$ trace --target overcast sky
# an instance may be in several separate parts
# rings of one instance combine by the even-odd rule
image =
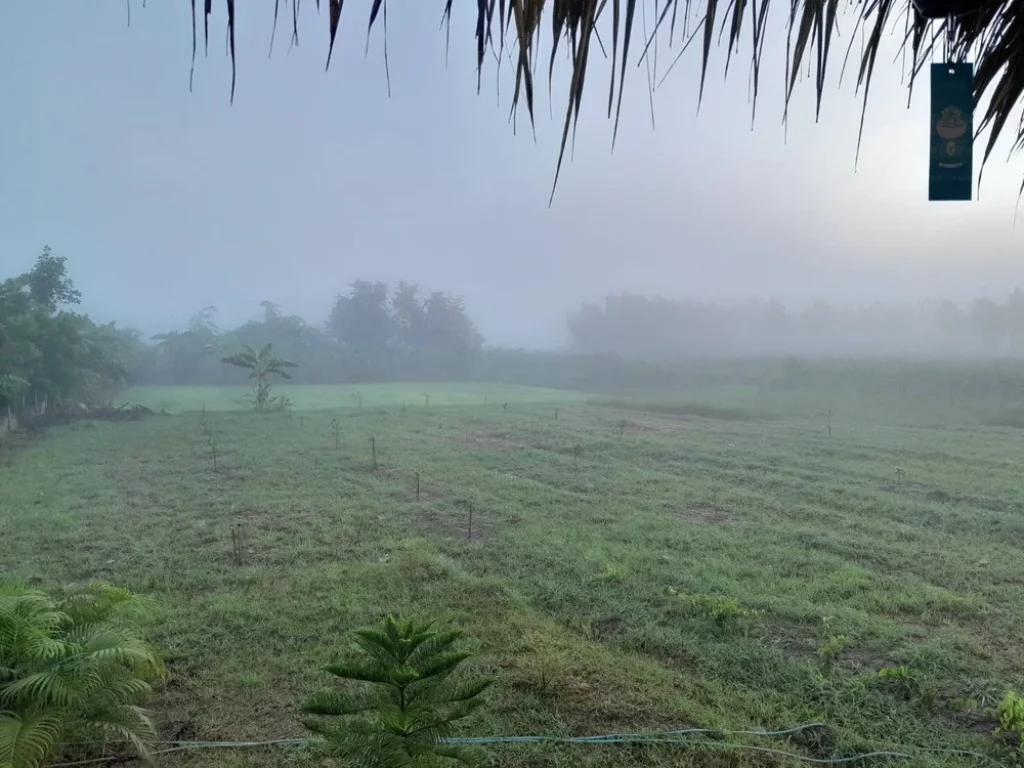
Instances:
[[[754,298],[856,300],[1002,295],[1023,280],[1024,224],[1015,227],[1014,215],[1024,163],[1001,152],[987,170],[978,203],[927,203],[928,116],[925,80],[908,111],[898,65],[878,64],[859,164],[854,168],[860,105],[851,80],[827,92],[820,124],[814,121],[812,83],[800,89],[786,134],[781,124],[784,31],[780,17],[765,53],[757,122],[751,131],[746,65],[738,65],[723,86],[721,57],[714,61],[702,107],[697,114],[698,53],[687,52],[654,95],[656,127],[652,130],[645,69],[631,66],[617,146],[611,154],[611,125],[604,117],[608,65],[595,51],[573,160],[564,167],[553,207],[548,207],[567,82],[557,79],[552,120],[542,88],[534,142],[523,111],[515,134],[508,120],[511,80],[497,81],[492,60],[477,96],[473,34],[475,3],[456,1],[447,66],[440,0],[389,0],[388,41],[392,96],[388,98],[380,29],[364,53],[368,0],[346,2],[331,70],[325,73],[327,21],[308,0],[302,7],[299,47],[289,52],[290,19],[279,26],[274,56],[268,60],[273,0],[239,2],[237,95],[230,105],[223,2],[215,2],[209,58],[197,60],[194,90],[189,92],[191,25],[188,0],[142,3],[133,0],[130,29],[124,0],[0,4],[0,277],[23,272],[46,243],[68,259],[91,316],[131,324],[149,333],[183,324],[192,312],[212,303],[228,326],[259,314],[258,302],[268,298],[316,323],[325,318],[333,297],[354,279],[407,280],[462,294],[490,343],[548,347],[563,341],[565,310],[615,290],[730,301]],[[660,47],[658,79],[677,52]],[[836,84],[845,40],[832,66]]]

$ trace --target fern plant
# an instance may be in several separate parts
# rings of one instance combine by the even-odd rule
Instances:
[[[453,761],[468,765],[476,764],[475,755],[469,750],[445,743],[455,723],[471,715],[482,703],[481,695],[492,682],[489,678],[460,683],[453,680],[453,671],[471,655],[454,649],[462,634],[456,631],[436,632],[429,624],[389,617],[381,628],[364,628],[355,633],[355,644],[365,657],[353,663],[328,666],[325,670],[340,680],[367,683],[372,686],[355,692],[332,690],[316,693],[303,704],[304,712],[322,717],[306,719],[305,726],[323,737],[332,753],[348,758],[358,765],[373,768],[432,768]]]
[[[144,758],[156,732],[146,712],[139,706],[151,691],[148,681],[162,674],[163,667],[155,652],[111,621],[116,608],[137,599],[130,593],[99,582],[68,590],[58,598],[16,583],[0,583],[0,766],[15,768],[38,768],[58,754],[85,757],[116,755],[128,750]]]

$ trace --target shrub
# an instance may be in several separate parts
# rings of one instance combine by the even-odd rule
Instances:
[[[119,607],[137,600],[131,593],[98,582],[67,590],[58,598],[20,584],[0,583],[0,765],[16,768],[36,768],[59,754],[79,756],[104,756],[121,753],[126,749],[144,758],[155,734],[147,713],[139,706],[152,692],[148,681],[164,673],[156,653],[115,623],[112,616]]]
[[[996,734],[1010,734],[1016,737],[1022,750],[1024,750],[1024,696],[1014,691],[1010,691],[995,709],[1001,726],[996,730]]]

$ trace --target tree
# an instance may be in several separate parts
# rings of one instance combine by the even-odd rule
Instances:
[[[253,381],[251,397],[255,411],[260,412],[278,400],[270,397],[271,388],[270,377],[277,376],[289,380],[291,376],[286,369],[297,367],[295,363],[273,356],[271,343],[267,343],[258,351],[250,345],[245,345],[243,351],[222,359],[221,362],[250,370],[249,379]]]
[[[387,283],[358,280],[351,285],[349,294],[337,296],[328,320],[328,326],[345,356],[345,363],[353,379],[357,381],[381,380],[388,378],[392,369],[391,347],[394,331],[393,319],[388,306],[388,287]]]
[[[158,360],[170,368],[172,381],[178,385],[191,381],[212,348],[202,335],[196,333],[191,330],[183,331],[174,330],[153,335],[152,340],[157,341],[156,350]]]
[[[558,170],[580,109],[585,78],[596,51],[612,51],[607,110],[617,128],[631,52],[642,61],[650,52],[650,41],[637,38],[636,17],[645,17],[648,1],[656,23],[651,37],[660,36],[669,46],[682,44],[701,34],[700,95],[704,89],[712,48],[725,40],[727,74],[733,56],[749,41],[750,67],[731,67],[750,71],[754,110],[761,75],[760,58],[767,35],[770,0],[727,3],[717,0],[566,0],[554,3],[537,0],[480,0],[476,5],[475,33],[478,80],[489,54],[508,45],[516,69],[512,103],[513,110],[524,101],[532,122],[534,113],[536,68],[545,12],[549,12],[553,38],[552,63],[562,40],[568,51],[571,66]],[[850,41],[863,39],[856,86],[864,91],[865,106],[875,65],[883,42],[892,34],[904,36],[905,80],[911,89],[930,61],[975,59],[974,103],[984,105],[979,126],[989,133],[984,155],[985,162],[1006,126],[1017,123],[1013,150],[1024,149],[1024,123],[1011,119],[1024,100],[1024,47],[1018,44],[1024,33],[1024,0],[852,0]],[[812,70],[819,113],[831,54],[838,46],[840,9],[848,5],[837,0],[793,0],[786,6],[789,21],[784,98],[787,107],[801,72]],[[326,56],[328,67],[340,22],[343,0],[328,0],[326,19],[329,35]],[[233,71],[231,99],[235,88],[235,1],[224,0]],[[201,26],[208,48],[209,18],[214,4],[207,0]],[[292,0],[292,39],[297,42],[299,0]],[[378,18],[386,5],[374,1],[369,12],[370,30]],[[266,1],[275,28],[284,3]],[[196,3],[192,4],[193,67],[197,48]],[[695,9],[702,10],[700,26],[692,33],[687,22]],[[450,23],[452,0],[444,0],[443,18]]]
[[[424,338],[420,352],[427,365],[428,374],[432,377],[457,378],[467,375],[482,345],[482,338],[468,316],[463,299],[438,291],[432,293],[424,303],[423,313]]]
[[[990,298],[979,298],[973,304],[970,317],[971,323],[976,334],[977,343],[986,351],[993,352],[1001,349],[1007,328],[1003,312],[999,305]]]
[[[53,312],[62,304],[80,304],[81,293],[76,290],[66,271],[66,257],[53,256],[51,248],[47,245],[26,277],[30,295],[37,304]]]
[[[341,348],[347,373],[355,381],[370,381],[396,378],[460,378],[468,374],[482,346],[482,338],[467,313],[463,299],[437,290],[423,299],[418,285],[400,282],[389,299],[389,285],[359,280],[352,284],[349,295],[338,295],[327,324]]]
[[[420,293],[420,286],[401,281],[394,290],[391,300],[391,310],[394,327],[395,345],[405,351],[411,353],[421,349],[426,341],[426,315]]]
[[[113,325],[97,326],[87,316],[59,308],[79,301],[80,295],[67,275],[66,258],[55,256],[47,246],[30,272],[0,282],[0,408],[19,409],[28,402],[55,405],[66,399],[82,402],[98,399],[126,381],[142,347],[137,335],[125,333]]]

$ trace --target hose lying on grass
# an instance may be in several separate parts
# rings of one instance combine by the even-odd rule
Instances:
[[[512,744],[618,745],[625,744],[661,744],[682,745],[702,749],[743,750],[776,756],[816,765],[846,765],[876,759],[889,759],[909,760],[920,756],[897,750],[881,750],[834,758],[816,758],[778,749],[747,744],[698,740],[683,737],[699,735],[738,735],[768,737],[782,737],[813,729],[833,730],[824,723],[809,723],[786,729],[772,731],[696,728],[648,733],[626,733],[571,737],[549,736],[514,736],[470,737],[442,739],[445,744],[469,746],[482,746]],[[292,738],[264,741],[174,741],[162,742],[165,748],[152,751],[153,756],[190,750],[209,749],[304,748],[317,742],[313,738]],[[982,753],[966,750],[931,748],[915,748],[916,752],[939,755],[971,757],[999,768],[1010,768],[1005,764]],[[111,762],[120,758],[112,756],[72,762],[55,764],[50,768],[67,768]]]

